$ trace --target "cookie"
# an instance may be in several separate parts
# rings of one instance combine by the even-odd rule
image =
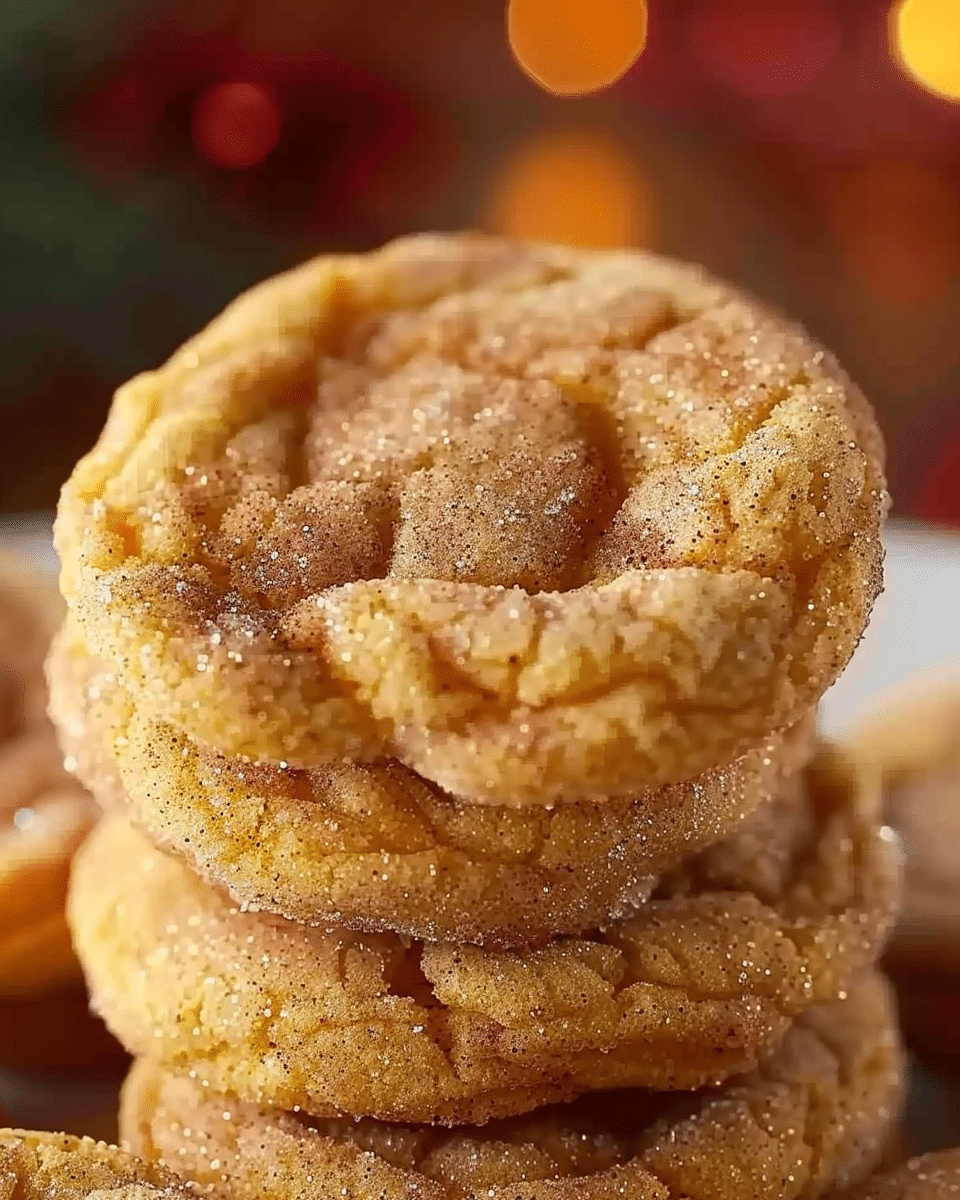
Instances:
[[[62,606],[53,583],[19,558],[0,555],[0,998],[33,994],[79,980],[80,974],[63,913],[71,859],[97,817],[97,809],[88,793],[64,770],[62,756],[46,714],[47,698],[42,665],[53,631],[62,615]]]
[[[126,1047],[178,1071],[201,1067],[214,1088],[262,1103],[325,1115],[331,1110],[403,1121],[476,1124],[590,1091],[629,1086],[687,1090],[750,1068],[809,1004],[835,997],[878,954],[898,900],[899,848],[876,822],[877,797],[860,790],[857,779],[826,751],[793,787],[750,817],[736,834],[662,879],[650,902],[599,932],[524,951],[497,951],[465,945],[421,943],[392,934],[326,933],[262,914],[245,913],[195,877],[181,862],[158,851],[121,819],[106,819],[77,857],[68,908],[73,934],[98,1009]]]
[[[836,363],[795,327],[695,269],[640,253],[594,253],[523,245],[475,235],[403,239],[371,255],[321,259],[249,292],[164,366],[119,390],[102,438],[64,487],[55,528],[64,591],[93,652],[110,663],[139,706],[222,753],[301,767],[393,756],[455,796],[498,803],[625,795],[683,780],[739,757],[806,713],[847,663],[867,620],[881,581],[880,522],[887,506],[880,435],[864,399]]]
[[[0,996],[35,993],[80,977],[63,913],[72,857],[94,824],[98,812],[91,798],[63,769],[62,757],[50,730],[45,730],[12,739],[0,745]]]
[[[679,1098],[643,1092],[618,1092],[487,1125],[481,1130],[400,1126],[342,1119],[319,1120],[262,1108],[211,1093],[202,1068],[191,1077],[173,1076],[146,1059],[136,1063],[124,1089],[121,1107],[121,1135],[137,1152],[196,1180],[201,1194],[247,1200],[343,1195],[355,1200],[627,1200],[812,1200],[835,1180],[858,1179],[873,1167],[896,1120],[901,1098],[903,1065],[889,995],[879,976],[861,981],[846,1000],[811,1008],[790,1030],[780,1047],[754,1074],[730,1081],[717,1090]]]
[[[960,676],[942,675],[892,691],[849,733],[850,748],[871,768],[880,772],[883,781],[887,819],[901,833],[906,853],[904,909],[890,953],[896,957],[942,964],[960,972]]]
[[[960,676],[943,674],[895,689],[850,732],[851,747],[869,769],[879,772],[883,779],[887,818],[901,833],[906,853],[904,908],[886,955],[886,966],[897,983],[903,1027],[910,1046],[931,1058],[960,1058],[960,830]]]
[[[137,713],[111,671],[88,659],[66,629],[56,643],[48,665],[52,702],[68,764],[107,807],[123,811],[158,844],[172,848],[209,882],[222,886],[241,907],[277,913],[307,923],[327,923],[372,932],[391,930],[427,940],[450,940],[507,948],[539,944],[559,934],[577,934],[627,913],[648,895],[658,873],[728,833],[802,767],[813,750],[813,718],[732,764],[690,781],[624,799],[515,808],[457,802],[398,763],[340,764],[310,771],[251,765],[202,750],[172,726]]]
[[[187,1200],[196,1193],[162,1168],[136,1159],[116,1147],[88,1139],[61,1134],[4,1129],[0,1133],[0,1200],[121,1200]]]
[[[25,729],[34,729],[46,723],[46,703],[43,664],[52,636],[62,622],[65,607],[54,582],[45,572],[38,571],[33,561],[7,551],[0,551],[0,738],[5,739]]]
[[[865,1183],[835,1196],[831,1200],[951,1200],[960,1195],[960,1148],[925,1155],[914,1159],[897,1171],[873,1177]]]

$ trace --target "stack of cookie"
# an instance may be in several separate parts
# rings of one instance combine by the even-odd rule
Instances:
[[[639,254],[585,254],[474,237],[408,238],[368,257],[320,260],[251,292],[161,369],[120,390],[102,438],[65,487],[56,530],[70,615],[49,662],[54,711],[69,759],[109,812],[75,867],[68,916],[99,1009],[138,1061],[125,1089],[122,1130],[137,1151],[220,1195],[351,1197],[808,1197],[859,1178],[880,1159],[897,1117],[902,1065],[888,994],[873,968],[896,910],[899,854],[881,825],[876,782],[812,740],[814,706],[855,649],[881,582],[882,446],[867,405],[837,365],[796,329],[697,270]]]

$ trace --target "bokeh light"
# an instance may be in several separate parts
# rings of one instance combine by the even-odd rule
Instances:
[[[721,83],[743,95],[755,98],[785,96],[803,91],[821,74],[836,56],[841,42],[841,32],[835,4],[826,0],[699,0],[690,15],[689,36],[693,52],[708,72]]]
[[[891,43],[893,51],[907,71],[926,89],[944,98],[960,102],[960,0],[901,0],[894,8],[891,17]]]
[[[523,69],[544,88],[556,94],[575,95],[593,92],[612,84],[626,72],[643,51],[647,30],[647,0],[509,0],[507,19],[508,37],[513,52]]]
[[[919,161],[881,160],[858,164],[842,173],[829,193],[829,213],[840,252],[847,269],[868,297],[895,308],[937,303],[956,285],[960,271],[960,206],[954,182],[934,165]]]
[[[915,514],[923,520],[936,524],[947,525],[960,528],[960,428],[947,441],[946,445],[925,475],[914,506]]]
[[[282,130],[282,115],[275,96],[266,88],[247,82],[227,82],[214,85],[203,92],[195,104],[192,119],[192,135],[195,146],[205,157],[218,166],[236,169],[251,168],[266,158],[278,143]]]
[[[492,230],[509,236],[586,248],[611,248],[633,245],[653,246],[656,238],[655,191],[628,150],[609,136],[582,131],[568,131],[540,136],[524,147],[504,168],[495,185],[486,223]]]

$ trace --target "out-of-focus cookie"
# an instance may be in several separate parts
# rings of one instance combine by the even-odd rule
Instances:
[[[942,673],[893,690],[854,728],[849,739],[853,750],[867,766],[882,775],[887,819],[901,833],[906,855],[904,908],[887,952],[886,965],[898,986],[902,1022],[910,1045],[931,1056],[960,1057],[960,675]]]
[[[896,1171],[871,1178],[863,1184],[833,1196],[830,1200],[955,1200],[960,1194],[960,1148],[923,1155],[914,1159]]]
[[[879,952],[899,899],[899,848],[877,824],[878,793],[868,793],[842,762],[826,750],[790,791],[752,815],[736,834],[663,879],[652,899],[631,916],[598,932],[524,951],[495,951],[467,945],[422,943],[388,934],[325,933],[262,914],[243,913],[119,819],[106,819],[78,856],[68,904],[72,930],[98,1009],[127,1048],[181,1071],[202,1066],[213,1087],[259,1102],[324,1115],[330,1110],[393,1120],[475,1124],[589,1091],[628,1086],[686,1090],[750,1068],[809,1004],[835,997]]]
[[[960,674],[932,676],[891,692],[852,731],[848,740],[859,758],[882,775],[887,819],[901,833],[906,855],[904,909],[890,953],[897,958],[916,958],[954,967],[960,975]]]
[[[0,1200],[90,1200],[187,1200],[196,1193],[163,1168],[137,1159],[116,1147],[89,1139],[60,1134],[0,1128]]]
[[[16,555],[0,554],[0,1063],[21,1070],[121,1069],[125,1055],[99,1019],[89,1012],[80,967],[74,954],[64,912],[72,857],[100,814],[84,788],[66,771],[47,712],[44,658],[65,610],[53,580]]]
[[[46,701],[43,666],[51,638],[62,622],[65,608],[55,582],[48,573],[38,570],[32,560],[5,550],[0,552],[0,736],[5,738],[24,728],[32,729],[42,725],[46,718]]]
[[[422,939],[468,942],[505,948],[540,944],[558,935],[580,933],[627,914],[648,895],[658,874],[734,830],[756,807],[786,785],[813,753],[813,717],[725,768],[633,798],[516,808],[458,802],[395,761],[379,765],[339,764],[311,771],[252,765],[199,748],[175,728],[136,711],[113,672],[85,656],[68,628],[56,641],[48,666],[52,707],[68,763],[106,807],[126,812],[154,843],[174,849],[204,878],[225,888],[238,904],[310,923],[326,923],[373,932],[391,930]]]
[[[202,1194],[238,1200],[284,1199],[312,1195],[348,1196],[355,1200],[462,1200],[670,1200],[680,1196],[706,1200],[811,1200],[835,1182],[859,1179],[875,1165],[898,1115],[902,1091],[902,1057],[887,988],[876,975],[859,982],[844,1001],[811,1008],[791,1029],[778,1049],[754,1074],[726,1082],[719,1090],[682,1097],[619,1091],[474,1129],[445,1130],[339,1119],[318,1120],[262,1108],[213,1094],[201,1069],[191,1077],[174,1077],[147,1060],[138,1061],[125,1086],[121,1108],[121,1137],[139,1153],[197,1181]]]
[[[64,610],[53,581],[25,561],[7,554],[0,555],[0,996],[32,994],[80,978],[63,914],[71,857],[96,820],[97,810],[88,793],[67,773],[45,710],[47,701],[43,665],[49,642]]]
[[[499,803],[633,794],[727,764],[810,710],[843,668],[861,636],[881,581],[880,523],[886,507],[881,438],[866,401],[834,360],[797,328],[699,270],[637,252],[593,253],[453,235],[404,239],[370,255],[320,259],[251,291],[156,372],[138,377],[118,392],[103,436],[63,489],[56,526],[64,591],[93,652],[111,663],[140,706],[223,753],[310,767],[341,759],[396,757],[455,796]]]
[[[0,997],[35,994],[80,978],[64,913],[72,857],[97,820],[98,811],[89,794],[64,770],[62,756],[49,727],[24,732],[0,744]]]

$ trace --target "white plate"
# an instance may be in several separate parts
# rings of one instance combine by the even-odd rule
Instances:
[[[960,534],[892,523],[886,536],[885,586],[863,640],[846,672],[822,700],[823,727],[832,734],[842,731],[861,709],[870,707],[883,692],[927,674],[944,675],[960,674]]]

